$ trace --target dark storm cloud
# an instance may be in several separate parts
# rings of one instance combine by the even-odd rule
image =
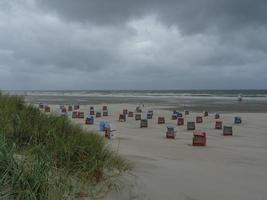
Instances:
[[[230,88],[240,87],[259,88],[267,84],[266,78],[267,70],[267,44],[266,40],[267,30],[267,1],[230,0],[100,0],[2,0],[0,4],[0,82],[2,87],[14,89],[151,89]]]
[[[94,22],[97,24],[119,24],[124,23],[131,19],[140,18],[149,14],[153,13],[157,14],[160,20],[167,24],[177,24],[184,30],[190,32],[201,32],[212,27],[222,29],[226,32],[248,26],[252,26],[257,27],[262,26],[266,26],[267,14],[267,1],[263,0],[251,1],[253,0],[221,0],[217,1],[211,0],[138,0],[117,0],[113,1],[107,0],[99,0],[95,1],[85,0],[65,0],[64,2],[60,0],[39,0],[40,5],[49,10],[52,10],[61,16],[69,20],[88,21]]]

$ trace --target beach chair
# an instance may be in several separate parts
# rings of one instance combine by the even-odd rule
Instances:
[[[77,117],[78,119],[78,111],[73,111],[72,114],[72,118],[76,119]]]
[[[237,115],[234,119],[234,123],[237,124],[241,124],[242,122],[242,118],[238,116]]]
[[[84,119],[84,112],[78,112],[78,118],[80,119]]]
[[[214,116],[214,119],[220,119],[220,114],[216,113]]]
[[[166,138],[171,139],[175,139],[176,135],[176,131],[174,126],[167,126],[166,137]]]
[[[75,104],[74,106],[74,110],[79,110],[80,109],[80,105],[79,104]]]
[[[128,112],[128,117],[133,117],[134,113],[131,111]]]
[[[90,107],[90,113],[89,111],[90,115],[95,115],[94,107]]]
[[[195,130],[195,122],[187,122],[187,130]]]
[[[165,124],[165,118],[163,117],[158,117],[158,124]]]
[[[189,111],[187,110],[184,111],[185,115],[189,115]]]
[[[196,116],[196,123],[203,123],[203,119],[202,116]]]
[[[97,112],[95,113],[96,117],[96,118],[100,118],[101,116],[101,112]]]
[[[172,114],[172,120],[177,120],[177,114],[175,113],[176,114]]]
[[[126,115],[128,114],[128,110],[127,109],[123,109],[123,114]]]
[[[232,136],[233,134],[233,130],[232,126],[224,126],[223,129],[223,135],[226,136]]]
[[[147,114],[147,119],[152,119],[153,118],[153,114],[149,112]]]
[[[94,110],[90,110],[89,114],[91,115],[95,115],[95,111]]]
[[[73,111],[73,108],[70,104],[68,107],[68,111],[70,112]]]
[[[141,119],[140,124],[140,128],[147,128],[148,127],[148,123],[147,119]]]
[[[126,122],[126,115],[124,114],[120,114],[119,117],[119,121],[122,122]]]
[[[184,115],[180,112],[177,112],[177,118],[182,118],[183,116]]]
[[[222,129],[222,121],[216,121],[215,124],[215,129]]]
[[[153,110],[148,110],[147,114],[148,113],[152,115],[153,115]]]
[[[102,106],[102,111],[104,111],[108,110],[107,107],[108,106]]]
[[[86,116],[85,123],[87,125],[93,125],[94,123],[94,117],[92,116],[88,116],[87,118]]]
[[[108,116],[108,111],[106,110],[103,111],[103,116]]]
[[[135,114],[135,120],[137,121],[141,120],[141,114]]]
[[[192,145],[195,146],[206,146],[207,135],[206,132],[202,131],[194,131],[193,134]]]
[[[46,112],[50,112],[51,111],[50,106],[47,106],[47,104],[44,108],[45,113]]]
[[[182,113],[175,110],[173,111],[173,115],[176,115],[177,119],[179,117],[183,117],[183,114]]]
[[[61,108],[61,112],[64,113],[68,112],[67,111],[66,107],[62,107],[64,108]]]
[[[183,126],[184,124],[184,118],[180,117],[178,118],[177,119],[177,125],[179,126]]]

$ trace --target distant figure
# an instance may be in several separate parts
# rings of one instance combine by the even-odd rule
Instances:
[[[238,101],[242,101],[242,95],[240,93],[238,96]]]

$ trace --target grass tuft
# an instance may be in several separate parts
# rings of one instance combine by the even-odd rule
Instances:
[[[112,189],[119,189],[123,184],[123,174],[131,170],[131,164],[108,146],[103,138],[97,134],[83,130],[79,126],[74,124],[67,118],[43,113],[37,108],[31,105],[27,105],[21,97],[15,96],[4,95],[0,93],[0,199],[36,199],[40,200],[45,199],[73,199],[84,195],[92,198],[97,196],[102,193]]]

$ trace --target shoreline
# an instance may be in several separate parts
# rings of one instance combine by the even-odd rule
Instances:
[[[237,112],[246,113],[244,112],[253,113],[263,113],[267,112],[267,101],[265,100],[244,99],[241,103],[236,100],[229,99],[199,98],[183,98],[179,99],[173,98],[155,98],[119,97],[95,97],[73,96],[64,96],[60,95],[56,96],[50,96],[40,95],[42,96],[35,95],[31,96],[27,95],[29,96],[25,96],[25,101],[29,103],[42,103],[56,105],[72,104],[77,103],[81,105],[85,105],[118,104],[128,104],[128,103],[136,105],[140,104],[160,106],[170,107],[170,110],[176,109],[182,111],[186,109],[196,112],[201,112],[205,110],[211,112],[215,112],[230,113]]]

